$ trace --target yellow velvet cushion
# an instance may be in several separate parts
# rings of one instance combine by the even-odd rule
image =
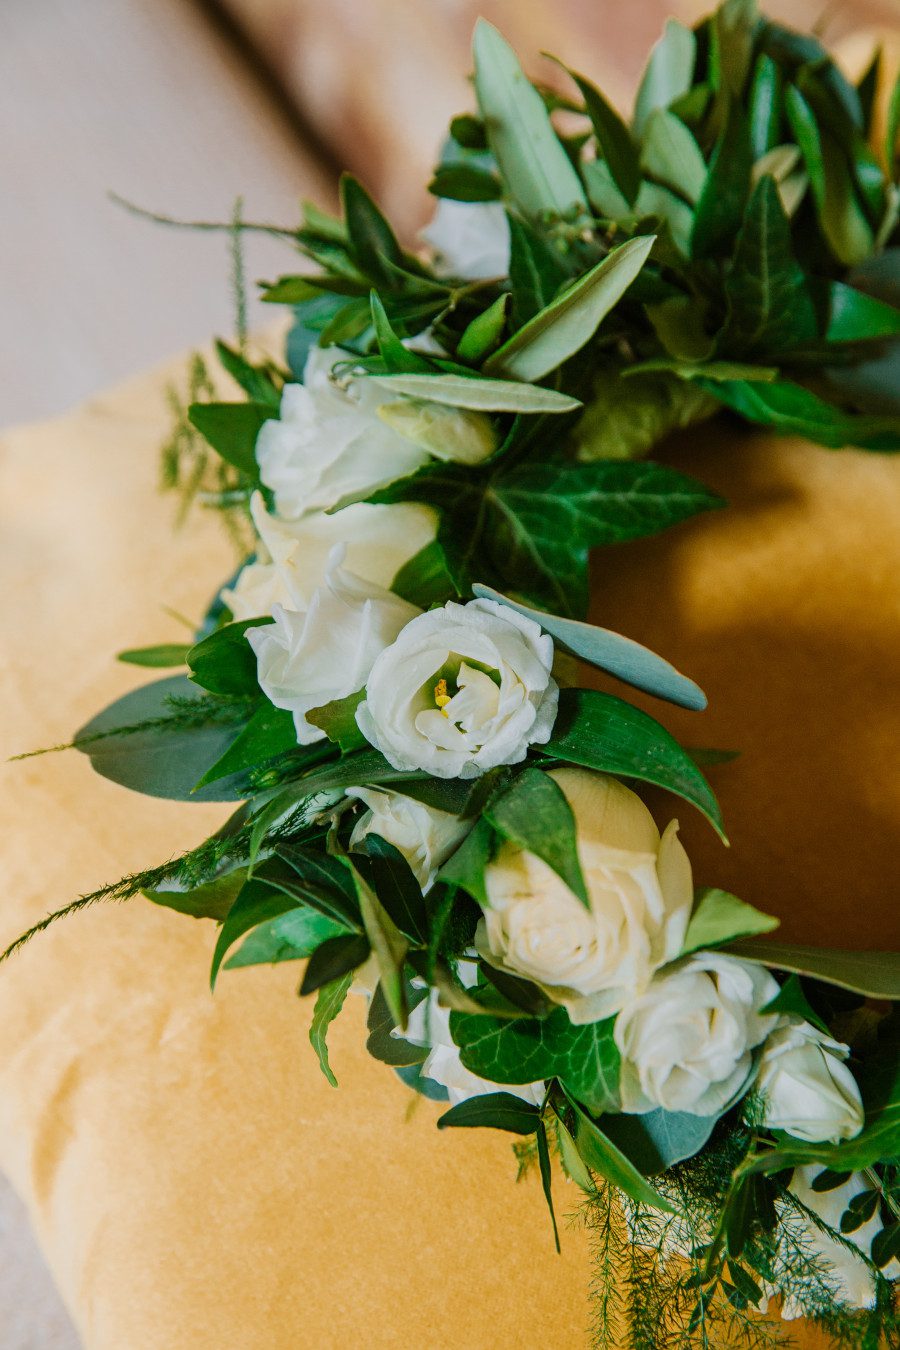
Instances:
[[[295,999],[296,966],[227,973],[213,998],[206,987],[214,929],[139,901],[98,907],[51,930],[0,971],[0,1163],[27,1201],[57,1281],[90,1350],[282,1350],[413,1345],[441,1350],[587,1345],[589,1257],[584,1234],[564,1230],[562,1258],[554,1256],[538,1184],[516,1185],[508,1138],[491,1132],[437,1133],[434,1105],[416,1099],[365,1053],[362,1003],[352,1001],[330,1035],[340,1090],[327,1086],[306,1040],[310,1004]],[[900,787],[897,781],[900,530],[900,461],[712,429],[673,458],[733,498],[731,510],[692,522],[660,539],[597,555],[595,617],[657,647],[707,687],[712,709],[703,717],[655,708],[688,743],[743,749],[742,759],[715,772],[734,845],[729,853],[678,804],[699,880],[725,885],[783,916],[785,934],[821,942],[891,945],[900,937],[893,888]],[[4,626],[1,687],[6,754],[67,739],[82,721],[141,677],[110,659],[119,648],[181,636],[162,604],[196,616],[233,561],[215,521],[197,514],[188,530],[172,535],[172,504],[156,496],[156,447],[165,428],[164,373],[140,379],[59,422],[10,434],[0,444]],[[223,808],[149,801],[94,776],[85,758],[73,752],[4,768],[1,943],[73,896],[194,844],[223,818]],[[555,1190],[561,1211],[577,1209],[577,1192],[559,1178]]]

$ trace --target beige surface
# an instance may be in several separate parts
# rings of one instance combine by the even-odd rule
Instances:
[[[361,1006],[352,1006],[332,1032],[339,1092],[327,1086],[304,1039],[310,1004],[296,1002],[294,969],[233,972],[212,999],[205,987],[212,929],[139,902],[99,908],[52,930],[0,973],[0,1162],[22,1193],[88,1350],[269,1350],[412,1344],[431,1350],[512,1350],[519,1346],[584,1347],[588,1264],[582,1239],[567,1234],[562,1259],[553,1256],[537,1183],[514,1186],[508,1140],[492,1134],[436,1134],[425,1102],[407,1119],[410,1097],[363,1049]],[[700,881],[724,883],[785,917],[785,930],[856,945],[900,939],[892,891],[899,805],[896,777],[900,461],[762,440],[711,438],[679,458],[731,492],[732,512],[686,525],[665,538],[600,556],[597,589],[603,621],[651,641],[707,686],[713,708],[707,717],[663,713],[693,743],[746,746],[743,760],[716,773],[735,844],[730,856],[682,810]],[[0,448],[0,537],[8,634],[0,685],[6,752],[63,739],[93,710],[137,681],[109,658],[121,646],[181,636],[159,605],[196,614],[230,559],[211,519],[173,541],[168,506],[153,495],[161,380],[144,378],[61,422],[8,435]],[[72,754],[6,766],[3,779],[4,859],[0,943],[71,896],[193,843],[221,818],[222,808],[150,802],[93,776],[84,757]],[[556,1183],[564,1211],[575,1197]]]

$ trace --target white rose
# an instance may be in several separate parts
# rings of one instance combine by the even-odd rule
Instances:
[[[505,967],[539,984],[551,999],[564,1005],[575,1025],[594,1021],[618,1011],[626,1000],[645,989],[654,970],[680,953],[693,901],[691,865],[677,835],[677,822],[672,821],[661,837],[648,809],[637,795],[612,777],[583,769],[567,768],[550,772],[567,798],[575,817],[578,855],[590,901],[589,910],[544,861],[510,842],[504,842],[484,872],[489,906],[476,934],[476,946],[488,962]]]
[[[429,457],[427,452],[390,428],[377,414],[380,405],[395,398],[364,377],[337,381],[332,374],[335,364],[348,361],[348,354],[339,347],[312,348],[304,369],[304,382],[284,385],[279,418],[265,421],[255,447],[262,482],[274,492],[277,511],[284,517],[295,518],[307,512],[331,508],[347,497],[365,494],[417,470]]]
[[[784,1211],[781,1218],[801,1235],[804,1247],[821,1260],[826,1276],[837,1300],[854,1308],[873,1308],[875,1299],[875,1285],[871,1270],[853,1250],[821,1230],[813,1221],[800,1214]],[[822,1169],[820,1164],[796,1168],[788,1189],[809,1209],[831,1228],[839,1230],[841,1216],[854,1196],[870,1188],[871,1183],[859,1173],[854,1174],[842,1185],[825,1193],[812,1190],[812,1182]],[[872,1240],[882,1226],[877,1213],[853,1233],[845,1235],[846,1240],[868,1257]],[[800,1302],[789,1299],[783,1303],[781,1314],[785,1320],[793,1320],[804,1315],[804,1309]],[[895,1258],[882,1271],[887,1279],[900,1277],[900,1263]]]
[[[356,576],[381,587],[389,587],[400,568],[435,538],[436,514],[430,507],[412,503],[389,505],[355,504],[331,515],[317,514],[295,521],[285,521],[267,511],[261,494],[256,493],[250,505],[259,540],[256,560],[243,568],[234,585],[221,593],[236,621],[271,615],[276,605],[293,610],[306,610],[315,592],[323,583],[332,549],[339,544],[347,545],[346,566]]]
[[[812,1142],[837,1142],[857,1135],[864,1124],[864,1113],[860,1092],[854,1077],[844,1062],[849,1054],[849,1047],[832,1039],[805,1021],[792,1021],[781,1024],[768,1040],[761,1060],[757,1085],[765,1099],[764,1123],[772,1129],[782,1129],[797,1138]]]
[[[367,683],[366,698],[357,711],[357,721],[364,735],[399,770],[423,769],[435,777],[473,778],[498,765],[518,763],[525,758],[529,745],[548,741],[557,712],[558,690],[552,677],[553,643],[537,623],[494,601],[476,600],[464,605],[451,602],[412,621],[375,663]]]
[[[450,1011],[439,1004],[437,991],[432,989],[427,997],[410,1012],[407,1030],[392,1033],[416,1045],[431,1047],[429,1055],[421,1066],[421,1073],[446,1087],[451,1106],[474,1097],[504,1091],[539,1106],[543,1103],[546,1085],[542,1082],[520,1085],[498,1084],[484,1079],[473,1073],[462,1064],[459,1051],[450,1034]],[[458,972],[463,983],[469,987],[475,984],[476,968],[473,962],[459,962]]]
[[[510,233],[508,220],[503,206],[500,202],[468,203],[443,198],[438,201],[431,223],[421,233],[421,237],[435,254],[435,269],[439,275],[478,280],[508,276],[510,261]]]
[[[778,992],[778,983],[764,967],[720,953],[702,951],[669,972],[655,976],[647,991],[619,1013],[614,1036],[622,1057],[620,1086],[624,1112],[645,1113],[658,1107],[703,1116],[722,1112],[744,1085],[752,1068],[752,1049],[765,1039],[777,1019],[759,1012]]]
[[[395,847],[406,859],[423,890],[430,886],[438,869],[455,850],[470,831],[472,823],[452,814],[432,807],[395,791],[371,788],[352,788],[346,795],[359,799],[369,808],[356,823],[351,836],[350,847],[354,848],[370,833],[377,834]]]
[[[277,604],[273,611],[274,623],[247,629],[245,635],[256,656],[258,681],[265,695],[277,707],[292,712],[299,744],[309,744],[325,738],[325,732],[306,721],[308,711],[361,690],[378,655],[395,639],[401,628],[422,611],[389,591],[362,580],[340,567],[346,553],[345,544],[333,548],[324,584],[315,591],[306,611],[288,610]]]

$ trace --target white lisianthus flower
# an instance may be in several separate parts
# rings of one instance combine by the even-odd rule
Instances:
[[[479,599],[463,605],[451,602],[414,620],[376,661],[366,686],[366,699],[357,710],[357,722],[366,738],[399,770],[421,769],[438,778],[473,778],[498,765],[518,763],[525,758],[529,745],[548,741],[557,713],[558,689],[551,675],[554,643],[535,622],[498,603]]]
[[[370,833],[377,834],[395,847],[405,857],[423,891],[430,886],[438,869],[462,842],[472,827],[472,822],[430,806],[392,790],[359,787],[348,790],[347,795],[362,801],[368,809],[355,824],[350,841],[352,850]]]
[[[478,280],[508,276],[510,262],[510,233],[508,220],[502,202],[468,203],[442,198],[438,202],[431,222],[421,233],[421,237],[435,255],[435,269],[439,275],[457,277],[468,280]]]
[[[639,797],[616,779],[584,769],[566,768],[550,772],[565,795],[575,818],[578,855],[590,902],[589,910],[548,865],[535,855],[505,840],[485,870],[484,882],[489,904],[476,934],[475,945],[485,959],[536,982],[552,1000],[565,1006],[574,1024],[588,1023],[616,1013],[628,999],[645,990],[656,967],[675,958],[681,950],[693,902],[691,865],[677,835],[677,822],[671,822],[661,838],[651,814]]]
[[[347,497],[364,495],[396,479],[411,474],[430,458],[427,451],[400,435],[378,417],[379,406],[396,398],[365,377],[338,381],[332,376],[336,363],[348,360],[348,354],[340,347],[312,347],[304,369],[304,382],[284,385],[279,418],[264,422],[255,447],[262,482],[274,492],[278,514],[293,519],[311,511],[330,509]]]
[[[864,1111],[859,1086],[844,1062],[849,1054],[849,1047],[827,1036],[806,1021],[791,1020],[778,1026],[766,1044],[760,1064],[757,1086],[764,1097],[764,1123],[770,1128],[783,1130],[797,1138],[812,1142],[837,1142],[857,1135],[864,1124]]]
[[[392,1033],[416,1045],[430,1047],[430,1053],[421,1067],[421,1074],[445,1086],[452,1106],[474,1097],[500,1092],[508,1093],[538,1106],[542,1104],[546,1090],[543,1082],[520,1085],[500,1084],[484,1079],[473,1073],[462,1064],[459,1051],[450,1034],[450,1011],[439,1004],[437,991],[433,989],[410,1013],[407,1030]],[[476,979],[476,967],[474,962],[459,962],[458,973],[464,985],[472,987]]]
[[[306,721],[306,714],[313,709],[356,692],[363,687],[377,656],[395,639],[402,627],[422,612],[390,591],[361,580],[341,567],[346,551],[345,544],[333,548],[323,585],[315,591],[306,611],[288,610],[277,604],[273,610],[274,623],[247,629],[245,635],[256,656],[258,681],[267,698],[276,706],[293,714],[299,744],[309,744],[325,738],[325,732]]]
[[[783,1212],[781,1220],[800,1230],[805,1246],[822,1261],[825,1275],[838,1301],[853,1308],[873,1308],[875,1300],[875,1286],[872,1271],[853,1250],[821,1230],[811,1219],[798,1213]],[[817,1192],[812,1189],[812,1182],[821,1171],[821,1164],[795,1168],[788,1188],[800,1202],[832,1228],[839,1231],[841,1217],[853,1197],[870,1188],[871,1183],[859,1173],[854,1174],[843,1184],[829,1191]],[[877,1212],[855,1231],[845,1235],[845,1240],[868,1257],[873,1239],[882,1226]],[[786,1321],[802,1317],[805,1311],[800,1302],[787,1298],[782,1306],[781,1315]],[[900,1278],[900,1261],[894,1259],[881,1271],[888,1280]]]
[[[698,952],[670,971],[654,977],[647,991],[620,1012],[615,1027],[615,1039],[622,1057],[620,1088],[624,1112],[641,1114],[658,1108],[704,1116],[722,1112],[743,1087],[752,1069],[752,1050],[763,1041],[778,1020],[759,1011],[778,994],[778,983],[764,967],[719,952]]]
[[[222,591],[222,598],[237,621],[272,615],[276,605],[298,612],[307,609],[316,590],[323,584],[332,550],[338,544],[346,545],[346,566],[355,576],[380,587],[388,587],[401,567],[436,537],[436,514],[432,508],[411,502],[388,505],[355,504],[331,515],[316,514],[297,521],[285,521],[267,511],[261,494],[256,493],[251,501],[251,512],[259,538],[257,560],[244,567],[233,586]]]

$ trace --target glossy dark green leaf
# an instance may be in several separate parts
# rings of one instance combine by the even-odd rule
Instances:
[[[455,587],[447,567],[446,559],[440,544],[434,540],[417,553],[398,571],[391,584],[391,589],[402,598],[427,610],[432,604],[443,604],[455,595]]]
[[[476,582],[472,589],[476,596],[507,605],[538,624],[553,637],[555,643],[574,655],[614,675],[626,683],[662,698],[693,710],[703,710],[707,704],[706,697],[696,684],[678,671],[665,660],[633,640],[603,628],[543,612],[521,604],[489,587]]]
[[[617,186],[629,203],[634,203],[641,181],[641,172],[638,147],[630,131],[622,119],[602,93],[585,77],[563,66],[576,83],[585,101],[585,106],[601,151]]]
[[[266,700],[260,706],[229,746],[225,753],[207,770],[197,784],[198,789],[239,772],[259,766],[288,751],[297,749],[297,737],[292,714],[275,707]]]
[[[782,108],[781,79],[778,66],[766,53],[760,53],[755,64],[750,93],[750,140],[753,159],[758,160],[779,143]]]
[[[118,653],[116,659],[123,663],[150,668],[171,668],[185,665],[192,644],[178,644],[171,643],[135,649],[128,649]]]
[[[900,309],[851,286],[840,282],[832,282],[830,288],[829,320],[826,335],[828,340],[834,342],[849,342],[900,336]]]
[[[271,371],[267,365],[254,365],[243,355],[220,340],[216,340],[216,353],[223,367],[247,394],[250,400],[273,408],[277,414],[281,400],[281,387],[273,379]]]
[[[250,930],[294,908],[297,902],[283,892],[274,889],[268,882],[252,876],[243,886],[222,925],[213,956],[209,985],[214,989],[221,966],[231,947]]]
[[[273,621],[267,617],[227,624],[213,632],[190,649],[187,659],[193,681],[211,692],[224,695],[251,696],[259,694],[256,657],[245,635],[248,628],[264,625]]]
[[[352,983],[353,976],[351,971],[323,986],[319,989],[309,1033],[310,1041],[316,1053],[323,1072],[331,1085],[337,1087],[338,1083],[330,1064],[326,1039],[328,1028],[340,1012]]]
[[[622,1190],[638,1203],[648,1205],[655,1209],[673,1212],[673,1206],[649,1183],[638,1169],[604,1133],[567,1091],[566,1096],[575,1120],[574,1137],[579,1154],[588,1167]]]
[[[357,894],[357,899],[365,932],[378,966],[382,990],[395,1024],[402,1029],[406,1028],[408,1017],[408,1004],[403,974],[403,968],[408,949],[408,942],[390,916],[361,870],[354,865],[352,872]]]
[[[768,383],[720,382],[701,380],[700,384],[707,392],[750,421],[766,425],[783,434],[798,435],[831,448],[849,446],[878,451],[900,451],[900,419],[896,416],[846,413],[799,385],[784,381]]]
[[[370,950],[369,940],[358,934],[343,934],[326,939],[310,956],[299,990],[301,995],[305,996],[355,971],[368,957]]]
[[[311,710],[306,714],[306,719],[310,724],[323,730],[330,741],[337,743],[344,752],[366,746],[367,742],[356,721],[356,710],[365,697],[365,688],[355,693]]]
[[[295,904],[311,905],[351,929],[361,931],[361,922],[351,870],[341,860],[317,848],[279,842],[276,858],[263,863],[257,874],[269,884],[282,890],[292,898]]]
[[[436,170],[427,190],[437,197],[466,202],[486,202],[498,200],[502,197],[502,185],[496,175],[474,164],[454,164],[442,165]]]
[[[422,1064],[429,1055],[429,1047],[413,1044],[393,1034],[396,1025],[379,982],[372,997],[367,1018],[368,1037],[365,1048],[372,1057],[395,1068],[408,1067]],[[410,1011],[428,996],[426,990],[409,988],[406,993]]]
[[[141,893],[155,904],[195,918],[210,918],[220,922],[224,920],[234,903],[247,878],[247,868],[239,868],[197,886],[187,889],[167,889],[145,890]]]
[[[437,1122],[438,1128],[443,1129],[453,1127],[483,1127],[499,1129],[519,1135],[528,1135],[536,1132],[540,1121],[540,1112],[538,1107],[510,1093],[498,1092],[473,1097],[460,1103],[442,1115]]]
[[[135,690],[115,701],[75,733],[74,745],[89,757],[96,772],[117,783],[150,796],[182,801],[236,801],[246,795],[248,784],[244,775],[220,780],[194,793],[198,780],[212,764],[219,760],[234,739],[238,723],[213,719],[193,725],[156,726],[145,731],[127,730],[143,722],[172,717],[169,698],[201,700],[202,692],[184,676],[172,676]]]
[[[779,926],[779,920],[758,910],[751,905],[723,890],[715,888],[698,889],[694,909],[685,938],[682,954],[702,949],[714,948],[738,939],[770,932]]]
[[[579,177],[554,130],[542,98],[526,78],[514,52],[492,25],[480,18],[475,30],[474,43],[475,89],[490,148],[496,160],[508,192],[527,217],[539,219],[546,214],[565,216],[574,208],[587,206]]]
[[[253,929],[244,940],[240,947],[224,964],[225,970],[264,964],[273,964],[309,958],[326,940],[348,934],[343,923],[309,906],[293,908]]]
[[[752,162],[748,125],[744,114],[738,104],[731,104],[725,123],[712,155],[703,188],[697,202],[691,236],[691,255],[698,259],[710,257],[729,245],[740,227],[749,196]]]
[[[668,19],[662,36],[653,48],[637,94],[634,116],[635,131],[641,133],[651,112],[658,108],[668,108],[687,93],[693,80],[697,47],[696,37],[691,29],[674,19]]]
[[[402,934],[415,944],[424,946],[428,942],[429,926],[428,911],[422,890],[407,861],[396,847],[375,833],[369,833],[357,846],[353,856],[354,867],[363,874],[389,916]]]
[[[515,326],[520,327],[551,303],[565,283],[571,280],[571,274],[564,260],[541,233],[514,215],[508,214],[510,234],[510,281],[512,288],[512,307]]]
[[[354,177],[345,173],[341,179],[340,190],[348,238],[356,263],[366,276],[389,291],[398,289],[398,274],[389,265],[402,270],[407,266],[407,259],[387,221],[368,193]]]
[[[277,407],[271,403],[231,403],[212,402],[192,404],[188,410],[189,420],[223,459],[255,481],[258,476],[255,449],[260,430],[266,421],[277,415]]]
[[[786,90],[786,108],[793,132],[800,147],[816,201],[823,232],[836,258],[843,264],[851,266],[867,258],[873,252],[874,238],[856,194],[846,159],[831,134],[820,127],[810,105],[796,87],[792,86]]]
[[[543,1119],[539,1118],[536,1135],[539,1166],[543,1192],[550,1216],[557,1255],[561,1251],[559,1235],[552,1195],[552,1171],[547,1134]]]
[[[483,817],[506,840],[541,858],[557,874],[584,905],[590,909],[590,902],[578,856],[575,818],[564,794],[550,775],[531,765],[522,771],[508,789],[489,803]]]
[[[561,692],[559,713],[550,742],[539,748],[541,752],[589,768],[654,784],[692,802],[724,838],[721,810],[709,785],[691,758],[665,729],[649,715],[611,695],[594,690],[566,689]]]
[[[484,819],[478,821],[460,846],[443,865],[439,873],[440,880],[450,886],[462,888],[485,908],[489,904],[484,883],[484,870],[491,856],[493,845],[492,831]]]
[[[798,1017],[811,1023],[826,1035],[831,1035],[828,1026],[819,1016],[810,1004],[804,992],[800,978],[797,974],[790,974],[777,995],[760,1010],[764,1014],[783,1014],[787,1016]]]

